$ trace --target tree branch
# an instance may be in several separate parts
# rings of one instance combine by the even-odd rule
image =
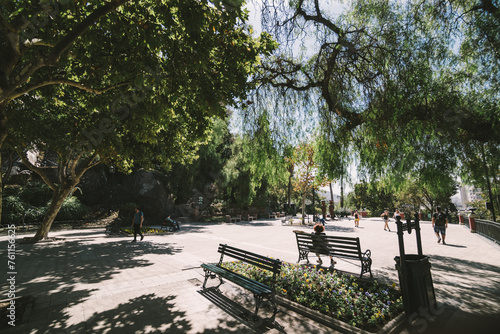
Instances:
[[[60,41],[56,45],[51,53],[48,58],[48,63],[53,64],[57,63],[63,52],[70,46],[74,43],[74,41],[85,33],[87,29],[100,19],[120,6],[131,0],[112,0],[103,6],[97,9],[91,14],[87,17],[71,31]]]
[[[27,64],[21,71],[12,84],[12,89],[11,93],[18,87],[27,82],[30,77],[39,69],[46,66],[56,66],[58,63],[60,58],[65,51],[96,22],[129,0],[113,0],[98,8],[77,25],[55,45],[51,53],[46,57],[37,59]]]
[[[57,191],[58,187],[54,184],[46,174],[44,169],[36,166],[34,165],[28,160],[24,151],[17,147],[15,147],[15,149],[19,156],[23,164],[28,168],[39,175],[44,181],[53,191]]]
[[[87,86],[81,83],[66,79],[51,79],[53,80],[48,80],[32,86],[26,88],[21,91],[14,93],[8,98],[12,100],[17,98],[29,92],[46,86],[62,84],[67,85],[78,88],[87,92],[95,94],[101,94],[109,90],[113,89],[130,84],[130,82],[119,83],[115,85],[100,89],[95,89]]]

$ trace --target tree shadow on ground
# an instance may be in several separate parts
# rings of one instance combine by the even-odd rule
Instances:
[[[171,233],[177,234],[198,233],[202,233],[206,232],[209,226],[217,225],[221,225],[225,223],[180,223],[180,230]]]
[[[431,317],[425,312],[416,316],[417,322],[409,326],[411,331],[427,334],[434,333],[496,333],[498,324],[500,320],[500,266],[474,261],[436,255],[430,255],[431,275],[439,312]],[[394,267],[382,268],[395,272]]]
[[[67,308],[76,306],[93,295],[97,291],[102,291],[102,286],[115,275],[129,269],[139,269],[153,264],[146,257],[152,254],[174,254],[180,252],[181,248],[176,248],[167,244],[152,244],[145,242],[132,244],[128,241],[121,240],[104,243],[92,243],[92,241],[73,240],[69,241],[33,244],[16,244],[16,294],[20,296],[34,296],[35,300],[31,314],[30,322],[48,324],[50,329],[65,328],[70,316],[63,311]],[[7,294],[6,286],[2,285],[0,292],[3,296]],[[0,242],[0,247],[7,247],[6,242]]]
[[[276,329],[282,333],[286,333],[281,325],[274,321],[267,320],[260,317],[253,319],[253,312],[245,308],[222,294],[221,292],[214,288],[209,288],[207,289],[198,291],[200,294],[233,318],[239,323],[243,324],[247,327],[254,333],[265,333],[272,329]]]
[[[147,330],[148,333],[185,333],[193,328],[186,316],[185,312],[178,310],[175,305],[176,296],[159,297],[152,293],[131,299],[126,303],[119,304],[116,308],[100,312],[95,312],[88,318],[84,321],[66,328],[66,332],[76,333],[80,332],[95,333],[118,333],[143,332]]]
[[[452,300],[459,297],[461,302],[466,303],[474,301],[482,301],[482,305],[481,311],[487,312],[491,311],[500,315],[499,307],[500,295],[500,266],[483,263],[438,255],[433,255],[430,257],[432,278],[435,285],[439,290],[439,295],[443,298]]]
[[[104,236],[102,232],[106,230],[104,229],[96,229],[86,230],[80,229],[82,230],[71,230],[67,232],[60,233],[57,238],[63,238],[88,237],[100,237]]]
[[[325,232],[339,232],[350,233],[355,232],[355,228],[354,227],[338,226],[339,225],[326,224],[325,227]]]
[[[267,221],[269,220],[263,221],[257,220],[253,220],[251,221],[244,221],[233,223],[232,224],[243,226],[260,227],[271,226],[276,225],[271,221]]]

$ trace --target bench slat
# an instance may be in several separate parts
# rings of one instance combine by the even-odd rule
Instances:
[[[270,271],[274,273],[280,273],[281,263],[279,260],[270,259],[270,258],[253,253],[242,251],[233,247],[225,245],[220,245],[218,251],[223,254],[229,256],[233,258]]]
[[[255,293],[260,294],[268,294],[272,293],[273,289],[265,284],[258,282],[244,276],[240,275],[225,268],[221,267],[216,264],[201,264],[202,268],[205,268],[218,275],[226,279]]]
[[[321,235],[310,234],[298,231],[292,231],[296,234],[296,239],[299,252],[299,263],[301,259],[309,261],[308,256],[309,252],[343,258],[359,260],[361,263],[361,277],[365,272],[369,272],[372,277],[371,266],[372,261],[370,257],[371,253],[368,249],[365,253],[361,253],[361,248],[359,238]]]

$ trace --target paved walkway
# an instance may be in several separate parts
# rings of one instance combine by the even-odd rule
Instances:
[[[191,223],[182,225],[180,232],[166,235],[148,236],[141,242],[131,243],[131,237],[106,237],[102,229],[60,231],[49,234],[65,240],[33,245],[16,244],[16,296],[32,295],[36,298],[28,323],[20,325],[21,319],[17,319],[17,326],[1,333],[207,333],[335,333],[335,331],[285,309],[278,314],[274,325],[267,328],[258,328],[242,316],[243,307],[252,310],[254,300],[231,284],[223,284],[221,294],[199,292],[203,273],[199,267],[201,263],[218,261],[217,247],[219,243],[227,243],[261,254],[287,261],[295,262],[298,257],[293,229],[302,229],[310,231],[312,227],[284,226],[277,219],[229,224]],[[423,253],[430,256],[435,291],[440,308],[437,315],[418,314],[414,324],[403,329],[401,333],[497,333],[500,322],[500,246],[476,234],[472,234],[465,226],[449,225],[446,245],[438,244],[429,223],[422,223]],[[374,276],[389,282],[398,282],[393,258],[399,253],[395,224],[391,221],[392,232],[385,232],[381,219],[362,219],[359,228],[354,228],[353,220],[328,222],[326,233],[360,237],[362,249],[372,249]],[[0,251],[3,261],[3,271],[7,274],[7,237],[0,238]],[[405,234],[406,253],[416,253],[415,234]],[[359,268],[340,260],[336,268],[360,274]],[[8,287],[5,277],[0,284],[2,299],[7,299]]]

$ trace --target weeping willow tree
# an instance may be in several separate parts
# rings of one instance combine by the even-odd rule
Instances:
[[[304,0],[278,2],[264,0],[262,8],[262,28],[274,36],[280,44],[279,50],[262,60],[261,71],[253,78],[258,84],[251,112],[245,111],[249,117],[268,111],[285,132],[304,119],[319,127],[323,142],[321,152],[325,167],[332,176],[340,175],[339,166],[345,168],[350,158],[357,164],[360,177],[380,178],[384,176],[393,178],[395,187],[401,186],[408,176],[416,176],[428,184],[437,185],[448,182],[448,176],[456,172],[458,168],[468,168],[457,159],[475,142],[497,148],[500,142],[498,81],[499,55],[499,13],[496,3],[491,1],[355,1],[344,5],[342,11],[331,10],[337,2]]]
[[[219,187],[226,190],[226,198],[243,208],[256,204],[268,206],[284,202],[286,195],[284,190],[288,181],[288,170],[284,157],[285,151],[281,150],[276,146],[269,120],[263,114],[254,125],[253,129],[235,135],[232,145],[232,153],[222,169]]]

